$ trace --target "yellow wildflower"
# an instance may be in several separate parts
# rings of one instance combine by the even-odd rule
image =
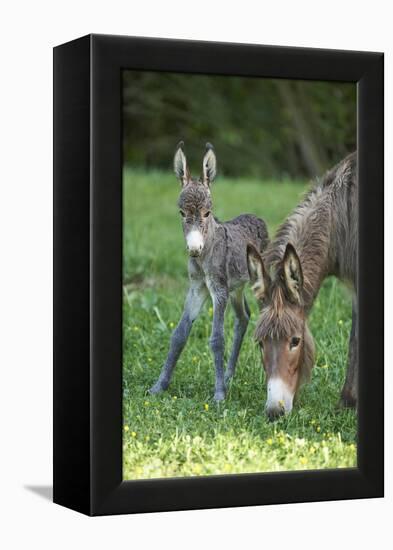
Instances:
[[[134,439],[137,435],[135,431],[132,431],[131,434],[131,435]]]
[[[127,425],[124,426],[124,431],[127,432],[129,431],[129,426]]]
[[[266,442],[267,442],[268,445],[272,445],[273,444],[273,440],[270,438],[268,438]]]
[[[210,410],[209,409],[209,406],[206,402],[204,405],[205,412],[206,411]]]
[[[169,324],[170,328],[174,328],[175,327],[175,323],[174,322],[170,322]]]
[[[177,396],[175,394],[173,397],[173,400],[177,400]]]
[[[306,457],[302,457],[300,458],[300,462],[302,465],[306,465],[308,463],[308,459]]]

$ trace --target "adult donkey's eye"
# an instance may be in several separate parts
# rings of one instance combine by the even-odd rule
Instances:
[[[210,214],[212,212],[208,211],[207,212],[203,214],[204,218],[207,218]]]
[[[186,215],[184,211],[180,210],[179,212],[182,217],[184,218]]]
[[[298,337],[292,337],[290,341],[290,348],[291,350],[296,348],[299,344],[300,342],[300,338]]]

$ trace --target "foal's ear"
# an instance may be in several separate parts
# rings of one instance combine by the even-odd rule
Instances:
[[[180,141],[176,148],[176,152],[174,158],[174,171],[176,175],[182,184],[184,186],[190,178],[190,174],[187,166],[187,162],[186,157],[183,150],[184,148],[184,142]]]
[[[263,261],[261,256],[257,249],[251,244],[247,244],[247,258],[248,270],[253,292],[255,297],[258,301],[262,301],[267,293],[270,282],[269,277],[265,269]]]
[[[209,187],[216,176],[217,170],[217,164],[216,157],[213,146],[208,142],[206,145],[206,150],[205,155],[203,159],[203,183]]]
[[[284,282],[289,294],[291,300],[297,303],[301,303],[301,294],[303,287],[303,274],[300,260],[292,244],[288,243],[284,254],[283,261]]]

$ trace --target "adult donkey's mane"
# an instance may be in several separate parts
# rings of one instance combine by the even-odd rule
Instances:
[[[327,275],[333,275],[346,280],[350,280],[354,269],[353,262],[355,258],[357,235],[354,231],[350,232],[351,217],[357,216],[357,210],[352,208],[354,188],[354,181],[356,177],[356,153],[352,153],[334,168],[326,173],[324,177],[308,192],[303,200],[281,226],[275,237],[265,251],[263,258],[270,271],[278,275],[280,270],[279,266],[283,258],[286,246],[289,242],[294,246],[301,262],[303,274],[303,296],[304,304],[306,311],[310,309],[324,279]],[[276,301],[280,303],[281,293],[277,292]]]

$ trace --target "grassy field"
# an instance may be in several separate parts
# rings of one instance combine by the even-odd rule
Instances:
[[[252,338],[258,311],[249,290],[248,295],[252,316],[240,355],[236,374],[225,402],[216,405],[212,398],[214,391],[214,372],[208,341],[211,325],[212,308],[209,302],[195,324],[188,343],[178,363],[171,386],[166,393],[151,397],[147,390],[157,378],[167,353],[171,333],[181,314],[187,283],[187,259],[176,202],[180,187],[172,175],[153,172],[149,174],[124,170],[124,204],[123,397],[123,479],[131,479],[345,467],[356,467],[356,413],[336,408],[345,372],[347,344],[351,321],[350,299],[346,290],[334,279],[326,281],[312,311],[310,325],[317,344],[317,357],[311,383],[303,387],[293,413],[270,424],[263,413],[266,391],[259,349]],[[251,212],[265,218],[271,235],[299,200],[306,186],[301,183],[239,181],[220,178],[213,187],[214,214],[224,220],[244,212]],[[225,331],[227,351],[231,345],[233,317],[231,312],[227,315]]]

